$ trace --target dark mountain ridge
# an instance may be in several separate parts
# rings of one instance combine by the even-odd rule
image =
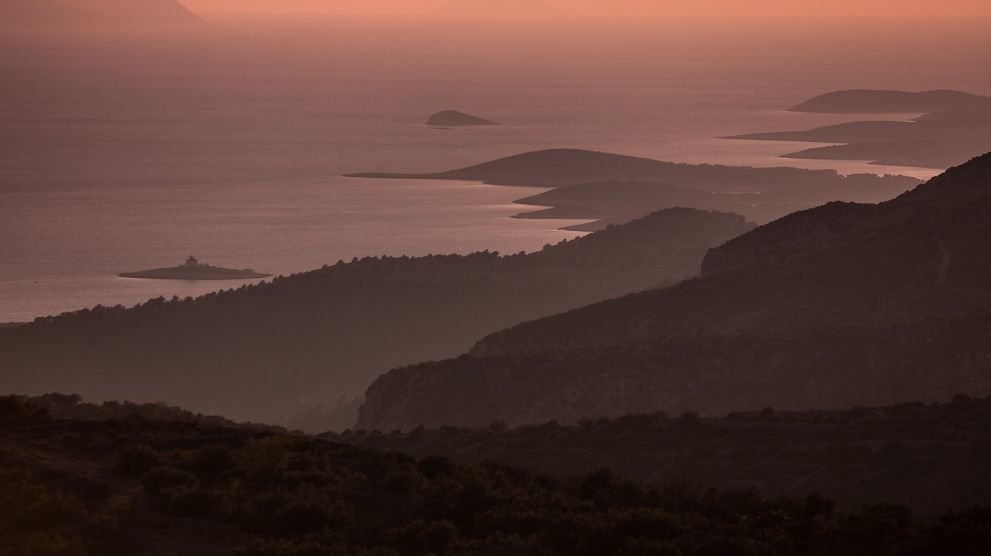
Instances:
[[[911,400],[937,401],[964,392],[979,396],[991,395],[991,312],[954,318],[933,318],[910,324],[838,325],[767,334],[684,334],[657,339],[597,344],[585,338],[555,349],[517,351],[409,366],[393,370],[376,380],[369,389],[356,426],[361,429],[386,431],[448,426],[482,427],[499,419],[514,426],[553,421],[571,424],[587,419],[663,411],[674,415],[689,411],[721,416],[736,410],[757,410],[769,406],[781,410],[836,409],[858,405],[889,405]]]
[[[482,339],[467,357],[395,370],[377,380],[370,389],[358,423],[365,428],[407,428],[419,425],[480,424],[500,418],[515,423],[563,420],[655,410],[720,412],[771,405],[784,408],[837,407],[927,399],[937,391],[944,397],[957,392],[991,394],[991,326],[985,315],[991,311],[991,254],[984,239],[991,237],[991,154],[945,173],[894,200],[877,205],[835,203],[791,215],[709,250],[701,277],[664,289],[634,294],[517,326]]]
[[[704,259],[702,276],[669,289],[608,301],[579,311],[520,326],[481,341],[475,351],[480,354],[588,342],[606,343],[698,332],[770,332],[829,323],[876,322],[908,322],[933,315],[957,314],[991,306],[991,255],[980,238],[991,237],[991,162],[991,153],[949,171],[897,199],[876,205],[834,203],[790,215],[711,250]],[[613,329],[594,325],[610,315],[622,315],[626,325]],[[560,343],[533,329],[556,330]]]

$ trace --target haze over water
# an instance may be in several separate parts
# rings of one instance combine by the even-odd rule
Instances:
[[[728,26],[718,42],[690,26],[623,30],[582,25],[552,30],[530,27],[476,29],[349,20],[334,24],[249,26],[219,23],[184,32],[22,34],[0,37],[0,239],[0,321],[19,321],[94,305],[132,304],[154,296],[196,295],[237,283],[138,282],[116,278],[116,273],[177,264],[190,254],[219,265],[277,273],[297,272],[360,255],[532,250],[575,234],[558,230],[570,221],[511,219],[524,208],[510,204],[532,190],[450,182],[387,182],[342,178],[347,171],[438,171],[538,148],[581,147],[676,161],[772,166],[780,165],[930,176],[936,171],[873,166],[859,162],[785,160],[776,157],[804,145],[721,140],[716,137],[741,133],[804,128],[851,120],[846,116],[789,113],[785,109],[809,97],[839,88],[954,89],[991,94],[991,40],[979,23],[900,22],[837,28],[746,29]],[[430,113],[451,107],[503,123],[486,129],[436,130],[422,124]]]

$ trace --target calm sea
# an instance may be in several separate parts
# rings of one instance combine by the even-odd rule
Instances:
[[[340,177],[346,172],[442,170],[541,147],[582,147],[677,161],[835,168],[843,172],[901,172],[926,177],[930,171],[841,162],[786,161],[775,157],[803,145],[722,140],[716,137],[747,132],[801,128],[845,121],[846,117],[788,113],[784,109],[808,97],[838,88],[958,89],[991,93],[991,43],[980,25],[929,35],[916,24],[876,28],[759,30],[660,27],[620,32],[595,28],[487,30],[346,22],[322,25],[257,27],[216,24],[180,34],[162,32],[29,34],[0,36],[0,322],[24,320],[95,305],[133,304],[157,295],[196,295],[240,283],[145,282],[116,278],[117,273],[178,264],[190,254],[217,265],[286,274],[361,255],[531,250],[573,235],[558,228],[573,222],[511,219],[521,208],[511,202],[533,191],[468,183],[357,180]],[[452,107],[502,122],[497,128],[433,130],[422,124],[430,113]]]

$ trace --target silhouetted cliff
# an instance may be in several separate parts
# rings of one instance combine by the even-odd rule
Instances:
[[[986,155],[948,172],[893,200],[877,205],[835,203],[789,215],[711,251],[703,264],[703,277],[665,290],[609,301],[580,311],[515,328],[482,341],[475,352],[486,353],[564,346],[574,342],[609,342],[697,332],[772,332],[828,323],[865,322],[903,322],[935,315],[958,314],[980,308],[991,308],[991,291],[985,286],[991,278],[991,252],[979,238],[991,237],[991,221],[986,216],[991,209],[991,155]],[[595,325],[610,315],[623,315],[624,326],[619,330]],[[530,329],[545,331],[536,345]]]

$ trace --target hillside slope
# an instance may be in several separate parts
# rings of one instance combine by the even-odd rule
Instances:
[[[991,395],[991,317],[987,313],[951,319],[930,319],[909,325],[848,326],[763,334],[685,336],[602,345],[576,344],[566,349],[520,352],[420,364],[396,369],[377,379],[368,390],[356,427],[368,430],[409,430],[419,426],[438,427],[447,425],[481,427],[500,419],[513,426],[552,421],[576,423],[583,419],[662,411],[674,414],[692,410],[707,415],[723,415],[736,410],[756,410],[770,406],[781,410],[836,409],[858,405],[889,405],[913,400],[938,401],[964,392],[978,396]]]
[[[474,349],[476,354],[555,348],[697,333],[773,332],[823,324],[908,322],[923,318],[991,308],[991,253],[984,238],[991,237],[991,153],[954,169],[891,201],[875,205],[835,203],[789,215],[711,251],[704,260],[702,277],[665,290],[633,295],[517,327],[485,339]]]
[[[368,391],[359,425],[366,428],[407,428],[419,425],[482,424],[497,419],[520,423],[625,414],[632,411],[693,410],[715,413],[772,405],[785,408],[834,407],[944,398],[957,393],[991,394],[991,338],[986,315],[991,309],[991,254],[985,238],[991,237],[991,155],[986,155],[938,177],[899,198],[879,205],[833,204],[795,214],[759,228],[708,252],[701,277],[669,288],[639,293],[517,326],[481,340],[467,357],[395,370],[377,380]]]
[[[698,274],[706,250],[753,228],[739,216],[682,209],[671,210],[533,253],[502,256],[492,253],[411,258],[367,258],[240,289],[184,300],[154,300],[132,309],[99,307],[0,331],[0,391],[38,394],[54,390],[79,392],[90,399],[166,400],[199,411],[221,414],[242,420],[279,421],[345,395],[359,395],[376,375],[396,365],[453,356],[468,349],[479,337],[510,325],[615,296],[678,281]],[[291,423],[300,427],[322,429],[353,424],[353,411],[338,422]]]

